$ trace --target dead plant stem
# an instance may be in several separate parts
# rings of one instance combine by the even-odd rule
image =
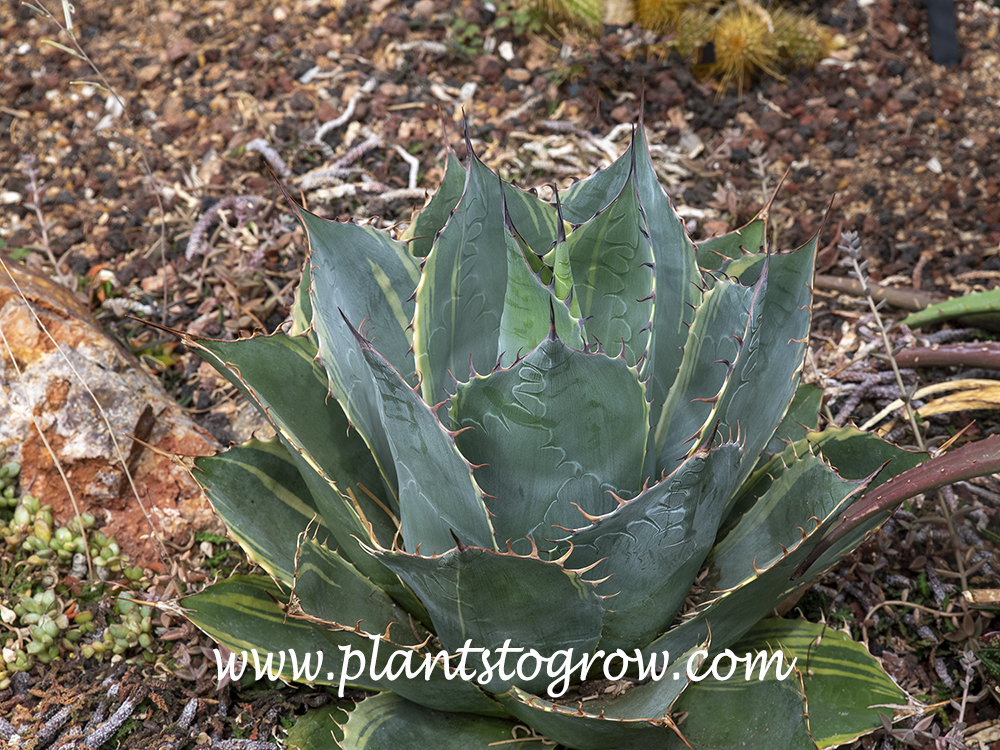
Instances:
[[[868,281],[855,255],[849,254],[854,271],[858,278],[865,287],[865,295],[874,318],[898,386],[899,387],[905,413],[912,429],[917,445],[921,451],[927,450],[911,404],[910,397],[897,364],[893,355],[893,348],[888,336],[887,330],[878,311],[878,306],[875,302],[868,287]]]

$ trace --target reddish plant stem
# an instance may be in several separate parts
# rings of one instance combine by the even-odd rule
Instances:
[[[839,540],[858,526],[881,513],[890,511],[907,499],[952,483],[993,473],[1000,472],[1000,435],[991,435],[985,439],[968,444],[957,449],[931,459],[891,479],[868,493],[850,507],[843,515],[839,524],[814,548],[793,577],[798,578],[829,549]]]

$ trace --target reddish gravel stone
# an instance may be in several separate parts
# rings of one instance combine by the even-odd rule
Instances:
[[[167,48],[166,52],[167,60],[171,63],[176,63],[187,57],[192,53],[194,46],[193,42],[188,37],[181,37],[170,44]]]
[[[763,114],[759,121],[761,128],[767,135],[772,136],[776,135],[785,125],[786,121],[779,113],[773,111],[769,111]]]
[[[480,57],[477,63],[477,71],[486,83],[491,84],[497,83],[504,72],[504,65],[499,58],[491,55],[485,55]]]
[[[395,38],[401,38],[405,36],[409,29],[408,25],[403,19],[396,15],[388,15],[382,23],[382,29],[385,34]]]

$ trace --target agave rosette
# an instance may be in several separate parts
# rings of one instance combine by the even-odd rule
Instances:
[[[254,440],[199,462],[199,478],[232,535],[268,575],[232,577],[183,602],[192,621],[233,651],[324,653],[323,669],[311,681],[375,691],[332,726],[342,747],[486,747],[495,742],[534,748],[542,735],[568,748],[731,747],[766,736],[769,748],[832,746],[873,730],[905,697],[860,645],[805,621],[763,618],[830,565],[882,519],[877,516],[810,556],[848,507],[872,488],[923,459],[849,427],[815,432],[821,392],[798,381],[808,335],[816,238],[794,251],[764,253],[764,221],[695,247],[657,180],[641,124],[629,149],[615,164],[563,192],[553,205],[500,179],[471,153],[467,169],[450,156],[444,183],[400,241],[370,227],[331,222],[299,209],[309,244],[307,272],[297,298],[292,331],[233,342],[189,340],[261,410],[278,432],[273,441]],[[566,652],[595,659],[590,676],[601,676],[602,653],[670,657],[661,679],[635,679],[634,671],[596,695],[577,685],[553,698],[548,674],[450,680],[439,662],[418,676],[394,675],[393,653],[455,653],[468,643],[495,652],[506,644],[553,657]],[[715,655],[727,649],[803,656],[790,679],[689,681],[687,660],[702,648]],[[374,669],[359,670],[349,651],[372,655],[374,635],[381,637]],[[471,654],[466,665],[482,675],[481,656]],[[302,720],[324,726],[329,710]],[[302,679],[287,662],[282,676]]]

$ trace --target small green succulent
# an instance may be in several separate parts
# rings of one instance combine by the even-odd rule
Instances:
[[[37,663],[46,664],[75,652],[89,658],[105,653],[122,654],[137,644],[143,647],[142,657],[148,662],[156,660],[150,648],[152,641],[151,607],[137,606],[127,599],[133,592],[121,591],[112,612],[120,617],[121,622],[112,622],[101,637],[96,631],[93,612],[79,607],[78,602],[101,594],[104,580],[114,577],[136,583],[144,576],[141,569],[127,566],[127,557],[121,553],[117,540],[92,529],[96,519],[88,512],[74,518],[65,526],[54,522],[51,507],[29,493],[17,498],[19,467],[18,462],[9,462],[0,467],[0,537],[3,543],[0,556],[0,580],[3,584],[3,596],[0,600],[0,616],[6,628],[0,636],[0,691],[9,687],[14,673],[28,671]],[[68,595],[67,585],[57,582],[67,575],[84,582],[83,589],[75,592],[76,603]],[[98,580],[87,583],[87,544]],[[6,457],[6,450],[0,446],[0,461]]]
[[[294,306],[292,331],[231,342],[185,338],[262,410],[278,433],[198,461],[198,476],[231,535],[267,574],[231,577],[184,601],[190,619],[231,651],[273,655],[281,677],[373,691],[333,731],[343,748],[419,747],[434,748],[538,747],[544,737],[568,749],[834,746],[871,731],[906,698],[861,646],[817,624],[767,617],[885,520],[884,507],[922,490],[930,480],[884,484],[925,459],[851,428],[816,431],[821,392],[799,382],[809,328],[816,239],[791,252],[764,252],[764,221],[695,247],[657,180],[641,124],[628,150],[616,163],[547,202],[500,179],[471,153],[466,170],[450,156],[445,181],[400,241],[369,226],[332,222],[298,209],[309,243],[308,266]],[[788,678],[749,679],[729,657],[778,651],[799,662]],[[716,673],[703,680],[692,678],[701,662],[716,663]],[[588,679],[563,667],[589,661]],[[472,679],[455,678],[458,656]],[[328,716],[301,719],[324,726]]]

